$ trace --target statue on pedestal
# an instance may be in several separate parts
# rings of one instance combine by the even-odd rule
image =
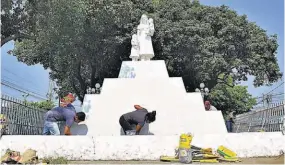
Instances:
[[[138,61],[139,59],[139,45],[138,38],[136,34],[132,35],[131,46],[132,44],[130,59],[131,57],[132,61]]]
[[[141,60],[143,61],[147,61],[153,58],[154,57],[154,53],[152,43],[151,36],[153,36],[154,32],[154,26],[153,19],[148,19],[148,17],[147,16],[143,14],[140,20],[140,23],[137,28],[137,35],[134,34],[132,37],[132,48],[130,58],[132,58],[133,61]],[[137,53],[138,51],[138,55]]]

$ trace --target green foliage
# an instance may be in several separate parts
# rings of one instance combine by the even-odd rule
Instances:
[[[1,46],[2,46],[6,43],[12,40],[18,41],[22,41],[22,39],[35,39],[34,34],[36,22],[35,11],[36,2],[33,0],[25,0],[27,1],[19,0],[5,0],[1,2]]]
[[[61,95],[71,92],[76,93],[81,102],[88,86],[94,87],[97,82],[102,84],[104,77],[112,78],[118,76],[121,61],[128,60],[131,48],[131,35],[135,33],[141,15],[145,13],[154,18],[154,22],[156,31],[153,37],[153,43],[155,55],[155,59],[166,60],[169,76],[182,76],[187,91],[194,91],[202,81],[212,92],[223,87],[231,75],[233,81],[232,86],[241,80],[246,80],[249,75],[255,76],[254,85],[258,86],[265,85],[264,77],[267,77],[269,84],[278,81],[282,76],[277,63],[276,52],[278,46],[276,35],[268,36],[264,30],[254,23],[248,21],[245,15],[240,16],[234,11],[225,6],[213,7],[202,5],[196,0],[127,0],[123,1],[113,0],[95,0],[91,1],[75,0],[50,0],[49,3],[37,2],[36,25],[37,31],[32,34],[37,38],[16,43],[14,54],[21,61],[29,65],[40,64],[51,70],[50,75],[60,88]],[[240,87],[232,88],[244,91]],[[220,75],[224,75],[221,79]]]
[[[45,157],[47,158],[43,158],[42,161],[43,163],[52,164],[68,164],[68,160],[66,158],[62,157],[55,158],[51,157]]]
[[[209,98],[210,99],[212,104],[220,110],[222,110],[223,114],[225,114],[228,112],[234,111],[236,114],[240,114],[249,111],[255,104],[256,106],[256,99],[252,97],[253,96],[248,93],[246,86],[242,86],[238,85],[232,87],[228,84],[233,84],[233,80],[230,76],[227,80],[227,84],[219,84],[214,87],[210,93]],[[220,76],[221,78],[224,76]]]
[[[25,101],[25,103],[26,105],[42,109],[49,110],[55,107],[55,106],[54,102],[47,100],[48,101],[33,102],[29,102]]]
[[[268,36],[264,30],[254,23],[248,21],[245,15],[240,16],[234,11],[229,9],[227,6],[213,7],[201,5],[199,1],[179,0],[165,0],[160,2],[156,10],[155,24],[156,30],[154,40],[156,59],[166,59],[168,69],[171,76],[182,76],[186,87],[188,91],[194,91],[197,86],[202,82],[211,89],[220,81],[224,82],[228,76],[232,75],[234,69],[237,72],[233,78],[235,82],[242,80],[246,80],[249,75],[255,76],[254,85],[260,86],[265,84],[264,77],[268,77],[269,84],[277,81],[281,78],[282,74],[277,63],[276,52],[278,46],[276,35]],[[225,74],[225,79],[221,80],[218,78],[220,74]]]

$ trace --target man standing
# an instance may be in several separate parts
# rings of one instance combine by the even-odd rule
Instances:
[[[206,111],[217,111],[217,109],[212,105],[211,105],[210,101],[205,101],[205,107]]]
[[[60,107],[57,107],[52,109],[46,113],[44,118],[45,120],[43,131],[43,134],[46,135],[60,135],[60,132],[59,127],[57,122],[64,121],[65,121],[64,134],[67,135],[71,135],[70,128],[74,122],[78,123],[84,121],[86,116],[84,112],[78,112],[77,114],[75,108],[71,104],[75,99],[73,95],[72,94],[68,94],[62,101]]]
[[[228,132],[233,132],[234,117],[234,112],[232,111],[228,112],[226,112],[225,121],[226,119],[226,125]]]

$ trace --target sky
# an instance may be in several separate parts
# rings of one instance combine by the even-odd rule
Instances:
[[[284,4],[284,0],[199,0],[203,4],[213,6],[219,6],[224,4],[235,10],[240,14],[246,14],[248,17],[248,21],[255,22],[264,29],[267,30],[267,34],[277,34],[279,47],[277,56],[279,65],[282,72],[284,72]],[[7,54],[7,51],[12,50],[14,46],[13,42],[9,42],[1,48],[1,82],[16,85],[23,89],[29,90],[34,93],[38,97],[32,96],[28,96],[26,100],[35,101],[41,100],[39,98],[45,97],[49,87],[49,76],[48,71],[44,69],[41,65],[28,66],[20,62],[13,56]],[[262,93],[267,93],[281,84],[282,80],[276,83],[269,87],[262,87],[256,88],[252,85],[253,77],[249,77],[249,81],[240,83],[243,85],[248,86],[248,90],[253,96],[258,97],[262,95]],[[1,90],[2,94],[5,94],[16,98],[23,99],[22,92],[16,90],[6,86],[1,85]],[[284,93],[284,84],[272,92],[276,93]]]

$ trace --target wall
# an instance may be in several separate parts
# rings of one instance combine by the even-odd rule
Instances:
[[[3,136],[0,142],[2,156],[7,148],[23,152],[29,148],[36,150],[39,157],[50,157],[48,156],[56,157],[63,156],[70,160],[159,160],[160,155],[167,155],[171,156],[174,155],[174,149],[178,146],[179,136],[99,136],[27,136]],[[280,133],[231,133],[224,135],[215,134],[203,135],[195,134],[191,144],[200,147],[217,149],[218,145],[224,145],[237,153],[239,157],[278,156],[282,150],[283,152],[285,147],[284,136]]]

